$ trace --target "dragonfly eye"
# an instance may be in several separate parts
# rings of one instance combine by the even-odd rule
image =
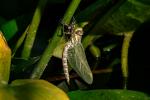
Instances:
[[[69,25],[64,25],[64,30],[67,34],[71,34],[73,31],[75,27],[75,25],[71,25],[73,24]]]
[[[80,36],[84,35],[83,34],[83,29],[82,28],[78,28],[75,30],[75,34],[79,35]]]
[[[67,25],[64,25],[64,31],[67,32],[69,31],[71,27]]]
[[[70,26],[67,27],[69,31],[70,30],[73,28]]]

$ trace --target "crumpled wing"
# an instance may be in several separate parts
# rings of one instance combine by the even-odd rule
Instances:
[[[72,67],[83,80],[89,84],[92,84],[93,80],[93,76],[90,68],[88,64],[84,50],[84,49],[81,43],[78,43],[78,44],[74,46],[75,47],[69,49],[68,52],[68,58],[67,56],[70,67]]]

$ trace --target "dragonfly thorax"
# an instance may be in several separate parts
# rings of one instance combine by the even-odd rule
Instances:
[[[83,34],[83,29],[81,28],[76,28],[72,34],[71,32],[71,41],[72,45],[76,45],[77,43],[81,43],[81,39]]]

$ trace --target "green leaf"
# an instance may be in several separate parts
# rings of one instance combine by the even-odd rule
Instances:
[[[141,92],[126,90],[121,90],[117,89],[119,90],[95,90],[83,91],[77,90],[79,91],[73,91],[68,93],[68,94],[70,98],[70,100],[149,100],[150,98],[149,96]]]
[[[104,33],[111,33],[117,35],[124,35],[121,33],[126,32],[134,32],[139,26],[150,18],[150,2],[147,2],[147,0],[126,0],[127,1],[123,2],[124,3],[119,5],[117,9],[114,9],[113,13],[107,14],[102,17],[107,18],[105,22],[101,21],[104,19],[100,19],[99,21],[93,30],[94,31],[98,33],[98,32],[102,33],[106,32]]]
[[[9,40],[17,33],[18,29],[17,23],[15,19],[14,19],[12,20],[11,20],[2,25],[0,28],[4,34],[4,35],[6,38],[6,40]]]
[[[150,19],[150,2],[147,0],[119,0],[107,13],[106,11],[102,17],[100,15],[99,21],[98,19],[96,24],[95,22],[95,24],[89,32],[89,33],[83,40],[83,44],[85,48],[97,39],[97,37],[102,35],[104,33],[109,33],[117,35],[123,35],[124,32],[134,32],[141,24]]]

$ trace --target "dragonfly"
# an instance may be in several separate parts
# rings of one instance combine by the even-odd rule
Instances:
[[[62,60],[63,68],[65,76],[66,79],[68,84],[70,84],[70,81],[68,68],[69,66],[73,68],[76,72],[86,83],[91,84],[92,84],[93,80],[93,76],[91,70],[87,61],[84,49],[81,42],[82,37],[83,33],[83,28],[79,27],[78,28],[76,24],[69,24],[71,25],[67,25],[67,30],[66,34],[70,34],[70,37],[68,41],[65,45],[62,56]]]

